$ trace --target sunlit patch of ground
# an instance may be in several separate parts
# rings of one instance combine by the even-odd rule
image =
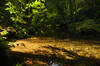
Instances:
[[[99,42],[100,43],[99,41],[87,40],[82,40],[76,41],[69,39],[65,39],[61,40],[63,39],[48,38],[41,38],[33,37],[35,38],[31,38],[20,40],[16,40],[18,41],[14,42],[15,47],[12,47],[10,48],[11,50],[12,51],[24,53],[30,53],[36,55],[46,56],[50,57],[55,56],[52,58],[58,57],[56,58],[63,59],[72,60],[76,60],[80,58],[82,55],[82,57],[91,58],[91,57],[96,59],[100,59],[100,46]],[[48,60],[46,63],[42,61],[41,62],[39,58],[39,60],[30,59],[26,59],[26,61],[24,61],[25,63],[31,65],[33,64],[35,66],[34,64],[40,64],[36,66],[40,66],[44,65],[48,66]],[[88,65],[83,65],[86,66]]]

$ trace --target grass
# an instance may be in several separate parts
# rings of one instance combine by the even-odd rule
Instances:
[[[64,39],[59,39],[43,37],[44,38],[34,37],[32,38],[25,39],[19,40],[18,40],[15,42],[14,43],[15,47],[12,47],[10,48],[11,50],[9,58],[10,62],[9,63],[10,66],[14,66],[19,63],[20,64],[22,64],[22,66],[49,66],[51,61],[60,63],[64,66],[99,66],[100,62],[100,41],[92,40],[80,40]],[[21,45],[22,43],[26,46]],[[18,44],[20,45],[17,45]],[[14,60],[16,61],[13,61]]]

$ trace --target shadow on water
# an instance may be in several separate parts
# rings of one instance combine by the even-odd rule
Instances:
[[[78,54],[71,51],[69,51],[65,49],[61,48],[63,49],[57,47],[47,46],[48,47],[44,46],[42,47],[45,48],[46,48],[52,51],[53,53],[52,54],[48,52],[40,50],[37,50],[36,53],[28,53],[14,52],[14,51],[10,53],[9,59],[9,63],[8,61],[9,65],[7,66],[16,66],[17,63],[22,64],[22,66],[100,66],[100,60],[93,57],[89,57],[89,58],[83,56],[79,56]],[[61,51],[67,54],[65,55],[73,58],[74,59],[69,59],[65,58],[65,56],[61,54],[57,53],[60,51]],[[26,59],[30,59],[27,61],[32,60],[28,63],[30,64],[24,62],[28,60]],[[39,60],[40,63],[38,63]],[[36,61],[38,62],[35,62]]]

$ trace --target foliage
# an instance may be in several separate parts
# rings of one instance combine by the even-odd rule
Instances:
[[[17,62],[16,66],[22,66],[22,64],[18,63]]]
[[[81,35],[88,36],[88,35],[93,36],[93,35],[99,37],[100,35],[100,0],[0,0],[0,50],[3,51],[3,52],[0,52],[0,54],[1,56],[4,51],[5,53],[7,48],[8,48],[5,39],[8,40],[12,38],[14,39],[21,38],[25,38],[33,36],[45,36],[62,37],[77,36],[77,37]]]
[[[32,35],[39,36],[57,36],[55,35],[62,36],[67,36],[71,33],[76,34],[80,33],[83,30],[91,29],[98,31],[100,31],[100,27],[99,23],[100,19],[99,17],[100,11],[99,13],[100,8],[99,5],[99,1],[97,0],[92,1],[90,0],[72,0],[28,0],[20,0],[12,1],[14,0],[9,0],[3,1],[3,0],[0,2],[5,3],[0,5],[4,7],[0,7],[3,10],[1,11],[0,9],[0,20],[2,20],[1,23],[4,23],[6,27],[12,27],[16,30],[15,32],[16,36],[15,34],[16,39],[18,37],[22,38],[29,37]],[[6,22],[5,20],[6,18]],[[5,12],[2,12],[3,11]],[[8,33],[9,35],[9,32]]]
[[[31,29],[34,34],[34,30],[35,32],[37,27],[38,28],[40,25],[41,24],[43,23],[45,18],[47,17],[45,16],[47,12],[47,8],[46,10],[44,3],[41,3],[46,1],[44,0],[42,2],[40,1],[34,0],[36,1],[29,1],[29,2],[17,0],[15,1],[10,1],[5,5],[9,6],[5,9],[9,11],[12,16],[11,17],[11,18],[13,22],[12,22],[15,28],[17,28],[18,33],[27,34]],[[27,26],[30,26],[28,29]]]

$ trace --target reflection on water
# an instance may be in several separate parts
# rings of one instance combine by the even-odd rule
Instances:
[[[50,61],[50,65],[48,66],[63,66],[63,64],[58,62],[53,61],[55,62],[51,61]]]
[[[58,64],[54,63],[53,63],[49,66],[58,66]]]

